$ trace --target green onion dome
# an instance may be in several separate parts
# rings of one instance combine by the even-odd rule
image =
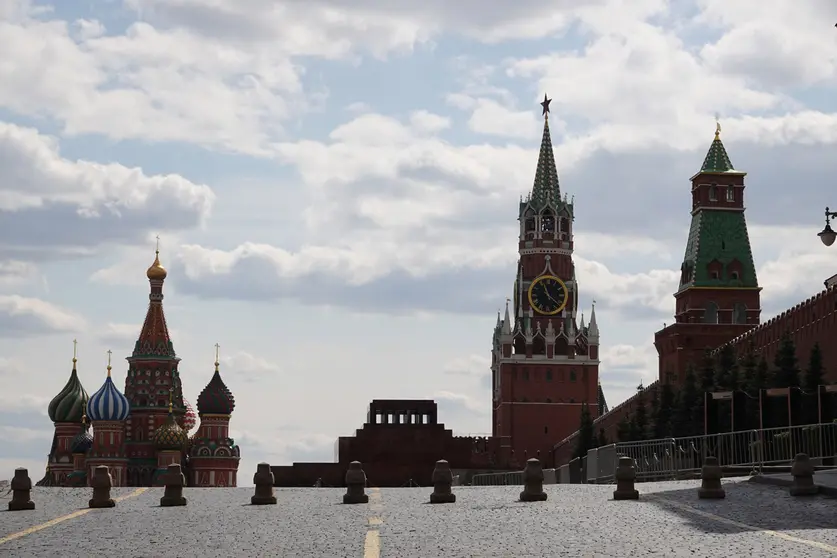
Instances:
[[[61,391],[53,398],[48,407],[48,415],[51,421],[55,423],[80,423],[85,412],[86,405],[89,398],[78,377],[76,366],[77,359],[74,356],[72,372],[69,379]]]

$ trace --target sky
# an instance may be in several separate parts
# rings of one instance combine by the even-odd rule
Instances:
[[[518,199],[532,188],[542,127],[540,105],[544,92],[552,98],[550,123],[562,190],[575,198],[575,258],[582,310],[595,302],[602,343],[600,378],[611,407],[658,376],[652,334],[671,318],[690,217],[689,177],[699,169],[719,119],[726,148],[736,169],[747,171],[745,205],[762,294],[763,320],[817,292],[837,270],[837,247],[828,250],[817,240],[827,204],[837,207],[837,7],[833,0],[588,0],[449,1],[225,0],[0,1],[0,296],[0,436],[0,478],[25,465],[35,480],[42,477],[53,429],[45,410],[70,373],[74,338],[79,340],[79,376],[90,395],[104,382],[108,349],[115,354],[114,380],[121,388],[148,303],[145,270],[153,260],[156,235],[167,270],[165,309],[187,398],[193,403],[213,373],[214,345],[220,343],[222,376],[237,398],[230,431],[242,449],[241,482],[247,484],[258,462],[333,461],[335,439],[361,428],[372,398],[435,398],[441,420],[457,434],[490,433],[490,351],[493,326],[515,279]]]

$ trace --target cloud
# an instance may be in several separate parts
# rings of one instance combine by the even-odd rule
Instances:
[[[37,130],[0,122],[0,235],[7,240],[3,251],[21,254],[29,254],[58,249],[72,251],[109,242],[132,242],[142,238],[149,230],[190,228],[200,225],[208,215],[214,196],[208,186],[195,184],[176,174],[149,176],[137,168],[128,168],[117,163],[101,164],[79,160],[73,162],[60,156],[57,139],[41,134]]]
[[[19,286],[30,282],[38,278],[38,269],[36,265],[30,262],[15,260],[0,261],[0,286]]]
[[[453,423],[462,421],[464,417],[472,418],[473,417],[490,417],[490,410],[487,402],[488,398],[477,400],[469,395],[442,390],[434,393],[432,399],[436,401],[439,417],[439,422],[443,423],[448,422],[447,427],[451,428]]]
[[[273,363],[244,351],[239,351],[227,356],[221,357],[222,372],[233,374],[247,382],[256,382],[268,375],[277,375],[280,371],[280,367]]]
[[[75,332],[84,330],[86,323],[83,317],[45,301],[34,298],[28,298],[17,295],[0,295],[0,337],[23,337],[45,333],[66,332]]]

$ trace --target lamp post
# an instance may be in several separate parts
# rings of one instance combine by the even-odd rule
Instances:
[[[837,240],[837,233],[830,227],[830,220],[833,218],[837,218],[837,212],[832,212],[829,207],[826,207],[825,214],[826,223],[824,228],[818,235],[825,246],[830,246],[834,244],[835,240]]]

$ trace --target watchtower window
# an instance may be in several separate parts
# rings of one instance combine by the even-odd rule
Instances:
[[[718,322],[718,306],[713,302],[708,302],[705,307],[704,314],[704,323],[717,324]]]
[[[709,200],[712,201],[717,201],[717,187],[714,185],[712,185],[709,190]]]
[[[739,273],[736,271],[732,271],[731,274],[731,279],[734,280],[738,280],[739,278]]]
[[[731,185],[727,187],[726,194],[726,199],[729,203],[735,200],[734,189]]]
[[[575,382],[576,380],[576,372],[573,370],[571,370],[570,373],[570,380],[571,382]]]
[[[555,218],[551,211],[545,210],[541,217],[541,231],[544,232],[555,233]]]
[[[710,274],[711,279],[715,280],[719,279],[719,273],[716,271],[711,271]]]
[[[547,370],[546,373],[546,380],[548,381],[552,381],[552,372],[551,370]]]
[[[736,303],[734,307],[733,316],[733,322],[737,324],[747,324],[747,311],[746,306],[742,303]]]

